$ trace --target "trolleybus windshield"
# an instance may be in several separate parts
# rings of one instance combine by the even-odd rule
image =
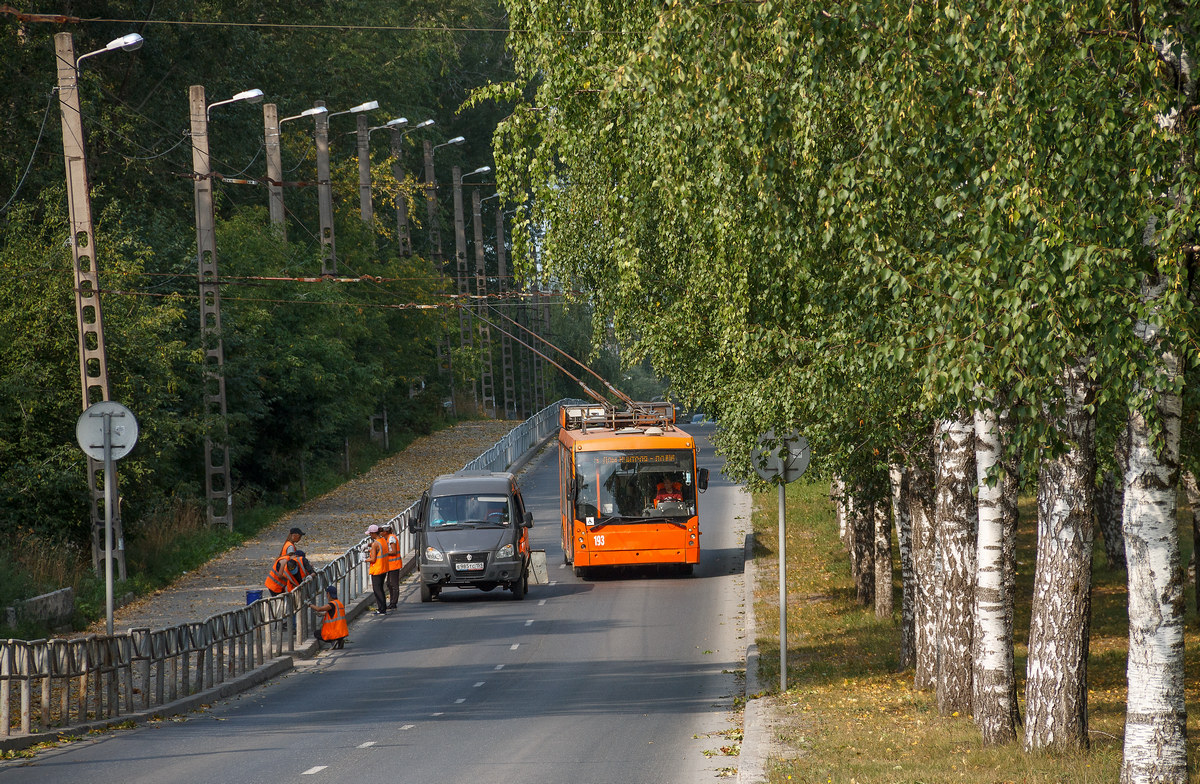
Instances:
[[[695,470],[694,455],[690,449],[674,450],[618,450],[575,453],[576,518],[594,524],[649,522],[691,517],[696,514]]]

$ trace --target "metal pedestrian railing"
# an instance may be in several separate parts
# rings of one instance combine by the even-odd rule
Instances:
[[[299,611],[315,600],[322,604],[324,590],[333,584],[347,606],[370,591],[364,539],[315,573],[293,591],[255,601],[245,607],[164,629],[133,628],[122,634],[92,635],[78,639],[0,640],[0,738],[69,728],[93,722],[109,720],[167,705],[252,672],[283,655],[292,653],[313,634],[315,623],[312,613]],[[558,401],[535,414],[466,466],[464,470],[504,470],[557,430],[559,407],[574,401]],[[406,572],[414,567],[415,537],[410,525],[417,512],[416,502],[391,519],[401,537]]]

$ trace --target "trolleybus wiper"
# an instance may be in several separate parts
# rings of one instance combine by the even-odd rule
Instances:
[[[681,519],[676,517],[659,516],[655,517],[642,518],[632,521],[640,524],[653,523],[665,523],[674,525],[683,529],[687,528],[686,518]]]

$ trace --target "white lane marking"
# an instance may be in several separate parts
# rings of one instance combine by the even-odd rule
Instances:
[[[461,704],[465,702],[465,698],[459,698],[455,700],[455,704]]]
[[[497,671],[501,670],[503,669],[505,665],[503,664],[498,664],[493,668]]]
[[[444,712],[435,712],[429,715],[435,717],[439,717],[444,715]]]
[[[510,650],[517,650],[519,647],[520,643],[515,643],[510,646]]]
[[[546,600],[544,599],[540,600],[539,599],[538,606],[543,606],[546,604]]]
[[[532,625],[535,621],[533,619],[529,619],[527,620],[526,620],[524,625],[527,627]]]
[[[481,682],[476,682],[473,687],[474,688],[478,688],[484,685],[486,681],[479,681]]]
[[[375,745],[376,741],[367,741],[357,746],[358,749],[368,748]]]
[[[548,583],[550,586],[554,586],[557,585],[558,580],[553,580]]]
[[[565,569],[566,567],[566,565],[560,563],[557,568],[561,569]]]
[[[402,731],[413,729],[416,726],[413,724],[404,724],[406,725],[402,725],[399,729]]]
[[[305,771],[303,771],[301,775],[312,775],[324,770],[329,766],[320,765],[322,766],[316,766]]]

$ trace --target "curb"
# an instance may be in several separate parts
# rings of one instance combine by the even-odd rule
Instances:
[[[764,718],[767,708],[765,698],[749,698],[763,691],[758,677],[759,655],[757,646],[754,595],[756,580],[756,565],[753,554],[754,542],[754,532],[746,534],[744,549],[745,607],[746,666],[743,721],[743,736],[739,756],[737,780],[738,784],[759,784],[766,781],[765,768],[766,750]]]

